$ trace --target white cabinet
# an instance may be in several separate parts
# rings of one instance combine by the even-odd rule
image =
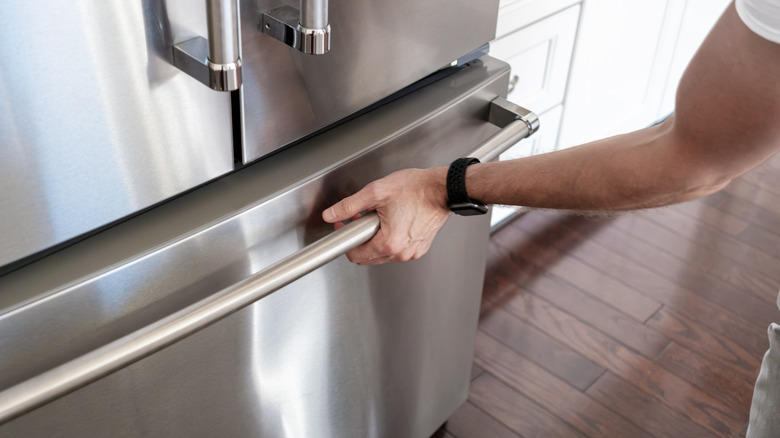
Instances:
[[[561,143],[569,145],[577,144],[645,127],[657,119],[668,68],[672,59],[678,26],[685,4],[678,0],[585,0],[567,93],[560,137]]]
[[[676,88],[685,67],[708,32],[730,0],[584,0],[579,32],[568,85],[560,139],[561,144],[574,145],[646,127],[667,116],[673,111]]]
[[[501,0],[499,4],[498,20],[496,34],[496,38],[499,39],[510,33],[523,28],[535,22],[552,15],[568,7],[581,2],[581,0]]]
[[[669,115],[673,111],[675,94],[680,77],[698,47],[731,0],[502,0],[500,4],[496,39],[491,45],[491,55],[508,62],[512,66],[510,100],[540,114],[541,128],[534,136],[521,142],[502,155],[501,159],[519,158],[547,152],[646,127]],[[495,206],[493,210],[492,224],[499,223],[518,209],[514,207]]]
[[[563,11],[507,35],[491,44],[491,55],[509,63],[512,69],[508,99],[539,114],[563,102],[568,74],[575,38],[580,8],[578,4]]]

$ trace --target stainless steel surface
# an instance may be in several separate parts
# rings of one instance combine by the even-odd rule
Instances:
[[[379,219],[376,213],[371,213],[359,219],[236,284],[140,330],[11,388],[0,392],[0,425],[7,422],[55,399],[72,392],[106,375],[116,371],[150,355],[165,347],[194,333],[272,293],[329,262],[348,251],[369,240],[379,228]]]
[[[238,0],[207,0],[208,41],[200,36],[173,45],[173,57],[174,65],[203,84],[217,91],[234,91],[240,88],[242,80],[241,74],[242,66],[240,57],[238,7]]]
[[[497,133],[477,148],[471,156],[479,159],[483,162],[490,161],[496,158],[503,152],[522,139],[532,135],[540,126],[537,114],[508,101],[502,97],[497,97],[490,102],[489,115],[488,120],[497,126],[502,127],[501,131]]]
[[[300,0],[300,11],[301,15],[300,24],[303,28],[312,30],[317,29],[324,29],[329,25],[328,14],[328,0]]]
[[[509,101],[502,97],[492,100],[490,108],[489,121],[501,127],[503,127],[517,120],[522,120],[527,126],[529,131],[528,135],[532,134],[538,130],[540,125],[539,117],[531,111]]]
[[[206,34],[206,11],[185,0],[102,1],[16,0],[4,3],[0,19],[0,103],[0,219],[0,267],[99,228],[233,170],[233,148],[230,95],[205,88],[172,66],[171,43]],[[23,65],[30,68],[10,68]]]
[[[322,55],[330,51],[330,39],[331,27],[327,24],[322,28],[308,28],[302,26],[299,19],[300,15],[299,11],[290,6],[283,6],[263,13],[259,19],[258,26],[261,32],[303,53],[311,55]]]
[[[466,399],[489,224],[486,218],[449,218],[428,256],[414,262],[365,268],[339,258],[262,300],[123,369],[0,426],[0,436],[210,436],[427,437]],[[0,388],[8,388],[99,348],[225,288],[331,232],[319,216],[322,209],[377,177],[404,167],[445,165],[499,130],[487,121],[489,101],[506,91],[508,66],[488,58],[411,94],[169,202],[0,278],[0,351],[14,353],[0,355]]]
[[[305,54],[318,55],[324,54],[330,51],[331,31],[330,25],[327,25],[323,28],[308,28],[300,26],[298,27],[301,37],[301,47],[298,49]]]
[[[248,123],[244,124],[243,147],[244,162],[251,162],[344,118],[434,72],[484,45],[494,38],[499,0],[393,0],[338,1],[328,4],[328,22],[333,28],[330,51],[325,56],[309,56],[259,34],[258,22],[264,32],[278,32],[279,38],[284,38],[284,25],[261,21],[264,13],[286,5],[282,0],[241,0],[241,18],[244,104]],[[295,27],[294,18],[282,20]]]
[[[4,423],[149,355],[198,331],[264,297],[322,266],[339,256],[367,241],[378,231],[380,224],[377,213],[369,213],[361,218],[236,284],[225,289],[153,324],[78,358],[6,390],[0,392],[0,424]],[[484,162],[495,158],[510,146],[531,133],[525,122],[520,120],[505,126],[501,131],[481,144],[467,156],[478,158]],[[490,102],[491,108],[495,105],[505,105],[505,99],[497,98]]]
[[[238,10],[238,0],[207,0],[208,39],[209,41],[209,61],[215,64],[230,64],[235,62],[240,59],[239,47]]]

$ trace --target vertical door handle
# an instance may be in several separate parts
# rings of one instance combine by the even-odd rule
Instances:
[[[317,55],[327,53],[330,49],[330,36],[331,30],[328,15],[328,0],[300,0],[299,11],[290,6],[284,6],[267,11],[259,16],[258,25],[262,32],[304,53]]]
[[[198,37],[173,45],[173,58],[175,66],[205,85],[217,91],[233,91],[239,89],[242,83],[239,41],[238,0],[206,0],[207,10],[208,40]]]

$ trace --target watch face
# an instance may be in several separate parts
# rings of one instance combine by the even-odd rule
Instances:
[[[450,210],[458,215],[467,216],[487,214],[488,208],[485,204],[480,204],[469,202],[465,202],[463,203],[454,203],[449,205]]]

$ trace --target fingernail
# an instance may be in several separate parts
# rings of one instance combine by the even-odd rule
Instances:
[[[334,212],[332,207],[330,208],[325,210],[323,214],[324,219],[327,221],[334,221],[336,218],[335,212]]]

